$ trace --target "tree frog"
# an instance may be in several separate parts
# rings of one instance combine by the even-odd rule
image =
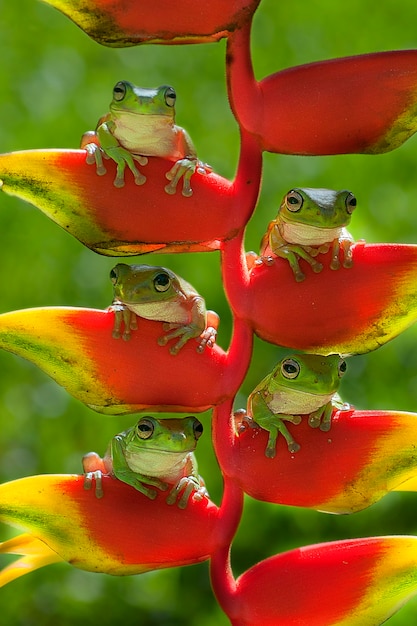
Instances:
[[[175,194],[178,182],[183,176],[183,185],[182,194],[187,197],[193,195],[189,180],[196,170],[203,175],[211,172],[211,168],[197,159],[196,151],[191,139],[186,131],[175,124],[175,113],[176,91],[170,86],[163,86],[153,89],[149,89],[138,87],[127,81],[118,81],[113,90],[113,98],[110,104],[110,112],[100,118],[95,131],[90,131],[84,134],[81,141],[81,147],[87,151],[87,164],[96,163],[97,174],[103,176],[106,172],[102,157],[113,159],[117,165],[117,172],[114,184],[117,188],[125,185],[124,174],[126,164],[131,171],[136,184],[143,185],[147,178],[136,168],[135,161],[142,165],[147,165],[148,156],[161,157],[176,162],[165,176],[170,181],[164,190],[169,194]]]
[[[272,263],[272,257],[265,256],[265,250],[269,246],[274,254],[288,260],[297,282],[303,281],[306,277],[300,268],[299,259],[303,259],[310,264],[314,272],[320,272],[324,266],[314,258],[320,253],[326,253],[332,245],[332,258],[330,268],[336,270],[340,268],[339,253],[341,248],[343,255],[343,267],[349,268],[353,265],[351,248],[353,239],[345,227],[350,222],[351,216],[357,204],[355,196],[348,190],[336,191],[326,189],[296,188],[289,191],[284,197],[279,209],[276,219],[270,222],[267,232],[261,241],[260,262]]]
[[[203,432],[203,427],[200,421],[193,416],[173,419],[157,419],[151,416],[143,416],[136,425],[117,435],[112,439],[103,458],[93,451],[83,456],[82,462],[85,474],[84,483],[85,489],[90,489],[95,479],[95,493],[98,498],[103,497],[102,474],[110,475],[130,485],[151,499],[156,499],[157,493],[155,488],[165,491],[170,490],[166,500],[167,504],[173,504],[177,501],[179,508],[186,508],[190,496],[194,491],[194,498],[199,500],[208,495],[203,479],[198,475],[197,464],[193,452],[199,439]]]
[[[115,314],[113,337],[117,339],[121,336],[120,330],[122,322],[124,322],[123,340],[130,340],[131,330],[137,330],[137,317],[164,322],[163,330],[168,332],[158,339],[158,345],[165,346],[171,339],[180,338],[168,351],[175,356],[190,338],[198,338],[197,352],[203,352],[206,346],[212,347],[216,340],[219,317],[215,312],[206,310],[205,301],[190,284],[168,269],[159,266],[131,265],[120,263],[111,270],[110,275],[114,290],[114,299],[110,308]]]
[[[248,425],[254,428],[256,424],[269,432],[269,437],[265,455],[270,458],[276,457],[276,440],[279,433],[283,435],[291,453],[297,452],[300,448],[283,422],[288,421],[296,425],[300,423],[303,415],[308,415],[308,422],[310,426],[326,432],[330,429],[332,411],[334,407],[346,409],[350,406],[343,404],[337,394],[341,378],[346,370],[346,362],[337,355],[323,356],[311,354],[290,354],[279,362],[272,372],[261,381],[248,398],[247,408],[236,411],[234,415],[236,429],[239,433]]]

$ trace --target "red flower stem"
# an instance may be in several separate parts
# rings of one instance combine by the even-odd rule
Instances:
[[[235,612],[236,581],[233,574],[230,557],[231,543],[239,525],[243,508],[243,492],[232,479],[224,477],[224,491],[219,513],[219,526],[218,548],[212,555],[210,562],[210,574],[213,591],[221,607],[229,617]],[[233,444],[232,432],[230,426],[230,419],[234,400],[228,400],[214,409],[212,423],[212,434],[215,447],[224,446],[230,451]]]
[[[238,29],[229,36],[226,51],[226,70],[229,102],[232,110],[240,125],[247,129],[251,129],[256,112],[262,111],[262,104],[261,100],[262,96],[258,83],[254,75],[250,46],[252,19],[250,19],[242,28]]]

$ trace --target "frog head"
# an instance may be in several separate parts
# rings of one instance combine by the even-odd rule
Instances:
[[[352,192],[345,190],[337,191],[326,189],[300,188],[294,188],[285,195],[279,209],[279,218],[286,222],[297,223],[327,229],[332,229],[346,226],[350,222],[351,216],[356,206],[356,199]]]
[[[167,116],[170,118],[175,118],[175,107],[176,95],[175,91],[172,87],[165,85],[154,89],[150,89],[138,87],[127,81],[119,81],[113,89],[113,98],[110,107],[111,112],[115,114],[119,113],[131,113],[141,115],[146,115]]]
[[[323,356],[312,354],[291,354],[282,359],[270,374],[270,378],[268,382],[268,391],[271,393],[284,390],[289,393],[293,392],[295,394],[299,392],[315,395],[324,396],[332,395],[338,390],[341,379],[346,370],[346,362],[338,355]]]
[[[144,416],[139,420],[135,426],[126,431],[125,436],[125,441],[126,449],[131,453],[135,453],[142,452],[146,450],[154,450],[162,452],[179,453],[192,452],[196,447],[197,442],[203,432],[203,426],[199,420],[194,416],[190,416],[182,418],[164,419],[157,419],[151,416]]]
[[[110,278],[113,284],[114,292],[114,297],[127,304],[141,304],[159,302],[164,302],[173,300],[177,297],[180,290],[180,283],[178,278],[175,273],[166,268],[158,266],[138,265],[131,265],[120,263],[113,268],[110,273]]]

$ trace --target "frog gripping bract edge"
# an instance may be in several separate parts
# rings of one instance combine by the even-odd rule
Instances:
[[[19,532],[2,531],[0,582],[4,599],[12,588],[31,602],[31,619],[71,625],[105,613],[109,623],[136,621],[195,625],[200,609],[207,624],[241,626],[377,626],[414,610],[417,591],[417,538],[401,507],[417,490],[417,413],[396,409],[401,387],[413,389],[415,373],[407,380],[401,371],[413,368],[413,325],[417,320],[417,243],[375,243],[361,238],[387,221],[411,223],[406,193],[416,160],[397,150],[417,131],[417,49],[370,52],[284,67],[285,54],[301,63],[309,43],[331,47],[330,10],[275,6],[256,0],[142,0],[24,0],[35,5],[33,27],[46,16],[57,24],[43,33],[55,60],[31,45],[31,55],[44,62],[33,83],[25,78],[25,94],[38,93],[33,115],[49,121],[63,59],[67,86],[60,103],[74,102],[85,81],[98,96],[83,107],[79,145],[65,148],[28,147],[0,154],[3,212],[15,239],[15,275],[22,281],[16,212],[7,216],[7,205],[23,206],[20,228],[33,235],[32,219],[55,234],[45,235],[38,262],[48,264],[48,281],[68,270],[56,303],[32,301],[31,284],[9,300],[15,281],[7,280],[9,241],[4,241],[4,297],[14,304],[0,312],[0,357],[13,374],[12,388],[0,388],[0,404],[5,415],[0,490],[0,521]],[[355,405],[355,393],[373,405],[372,352],[390,346],[407,329],[412,340],[401,347],[383,384],[392,391],[392,406],[362,409]],[[345,6],[336,37],[355,52],[360,37],[351,19],[357,7]],[[24,602],[0,601],[5,620],[25,622]],[[31,21],[19,19],[20,40],[13,40],[13,54],[22,54],[31,35]],[[16,90],[17,120],[30,99]],[[59,237],[66,238],[70,252],[62,269]],[[258,80],[253,61],[273,69]],[[385,9],[380,6],[369,29],[380,27]],[[344,181],[333,181],[337,158],[342,164]],[[79,290],[75,304],[66,303],[73,282]],[[263,30],[268,57],[259,49],[259,31]],[[394,180],[393,164],[399,161],[402,179]],[[156,263],[150,253],[167,255],[166,263]],[[59,38],[60,28],[68,28],[71,40]],[[5,74],[14,59],[5,54]],[[234,174],[223,174],[235,159]],[[234,158],[226,151],[235,142]],[[402,31],[400,49],[408,43]]]

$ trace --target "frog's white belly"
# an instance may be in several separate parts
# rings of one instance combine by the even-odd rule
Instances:
[[[168,158],[172,160],[176,160],[185,156],[178,151],[177,143],[177,127],[172,122],[170,118],[164,119],[163,116],[153,115],[142,115],[134,113],[124,113],[120,119],[115,119],[115,127],[113,131],[114,137],[118,140],[121,145],[132,153],[145,156],[156,156]]]
[[[335,228],[326,228],[296,223],[282,222],[279,227],[281,235],[286,242],[296,244],[310,246],[317,246],[334,241],[342,236],[345,230],[343,226]]]
[[[133,472],[141,474],[145,476],[156,477],[169,482],[176,482],[183,474],[191,451],[170,452],[157,449],[144,450],[133,452],[125,451],[125,455],[126,463]]]
[[[273,413],[291,414],[296,415],[309,414],[328,403],[332,398],[335,392],[327,394],[316,394],[295,390],[284,390],[282,391],[274,391],[272,398],[267,401],[267,404]]]
[[[136,303],[132,304],[125,302],[126,306],[137,315],[146,319],[154,320],[172,323],[185,324],[189,323],[190,319],[190,313],[182,306],[180,302],[172,301],[174,302],[164,302]]]

